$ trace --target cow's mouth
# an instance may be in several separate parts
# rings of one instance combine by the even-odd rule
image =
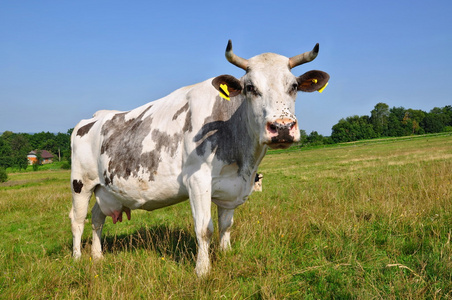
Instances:
[[[272,149],[286,149],[290,147],[293,143],[293,141],[285,141],[273,142],[273,141],[266,144]]]

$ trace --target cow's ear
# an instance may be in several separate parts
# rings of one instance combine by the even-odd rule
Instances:
[[[324,90],[323,89],[327,84],[330,77],[326,72],[315,70],[311,71],[309,71],[297,78],[298,86],[298,91],[309,92],[320,91]]]
[[[227,97],[233,97],[238,95],[241,93],[242,87],[240,81],[234,77],[230,75],[222,75],[217,77],[212,80],[212,85],[223,95]]]

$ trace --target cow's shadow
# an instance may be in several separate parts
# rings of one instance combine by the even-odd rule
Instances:
[[[196,237],[192,234],[182,229],[175,228],[171,228],[167,226],[153,226],[149,227],[145,226],[133,232],[119,235],[113,234],[107,234],[103,236],[102,243],[102,248],[104,253],[117,254],[121,252],[133,252],[142,250],[147,251],[154,252],[164,259],[171,259],[177,262],[181,262],[185,261],[194,262],[197,246]],[[91,242],[86,241],[89,245]]]

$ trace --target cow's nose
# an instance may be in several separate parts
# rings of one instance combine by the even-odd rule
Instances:
[[[267,124],[267,130],[270,136],[273,137],[284,137],[291,136],[294,128],[297,123],[296,120],[290,119],[278,119],[270,123],[269,121]],[[292,139],[293,141],[293,136]]]
[[[298,128],[296,120],[292,119],[285,118],[283,119],[278,119],[274,121],[268,122],[266,128],[268,138],[267,143],[271,148],[276,149],[284,149],[288,148],[291,144],[297,140],[299,136],[297,133]]]

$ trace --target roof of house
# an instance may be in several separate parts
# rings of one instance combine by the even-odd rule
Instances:
[[[44,160],[45,159],[53,158],[53,155],[49,152],[46,150],[41,150],[41,156]],[[36,151],[34,150],[35,151],[32,151],[28,154],[36,155]]]

